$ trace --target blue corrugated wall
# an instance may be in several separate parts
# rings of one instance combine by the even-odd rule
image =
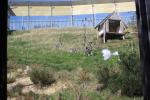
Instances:
[[[84,26],[89,27],[93,27],[93,15],[91,14],[87,14],[85,15],[78,15],[70,16],[72,15],[68,16],[29,16],[31,17],[25,16],[12,16],[10,17],[10,21],[9,26],[11,30],[25,30],[37,28],[57,28],[74,27],[82,27]],[[126,23],[130,22],[133,18],[135,16],[135,12],[123,12],[119,13],[119,14],[125,22]],[[94,19],[95,26],[97,24],[106,17],[109,13],[102,13],[104,14],[100,13],[102,14],[94,14],[95,21]],[[73,18],[73,23],[72,21]]]

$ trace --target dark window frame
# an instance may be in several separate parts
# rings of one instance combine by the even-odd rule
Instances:
[[[150,53],[149,55],[150,51],[150,0],[135,0],[136,4],[137,22],[138,27],[139,31],[139,43],[140,47],[141,65],[142,78],[143,86],[143,90],[144,100],[150,100]],[[7,83],[7,12],[8,0],[0,0],[0,7],[1,11],[0,20],[0,100],[7,100],[7,87],[6,89]]]

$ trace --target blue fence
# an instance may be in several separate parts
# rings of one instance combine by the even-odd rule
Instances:
[[[64,16],[29,16],[31,17],[27,16],[12,16],[10,17],[9,28],[12,30],[24,30],[40,28],[57,28],[74,27],[83,27],[85,25],[88,27],[93,27],[93,23],[96,25],[97,24],[106,17],[109,13],[105,13],[101,14],[94,14],[94,22],[93,21],[93,15],[91,14],[84,15]],[[119,13],[122,18],[127,24],[132,21],[135,16],[135,12],[122,12],[120,13]]]

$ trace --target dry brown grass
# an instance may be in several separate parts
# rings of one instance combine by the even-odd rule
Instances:
[[[18,34],[20,35],[15,35],[11,37],[12,41],[19,39],[20,40],[29,42],[29,47],[33,49],[41,48],[39,47],[42,46],[42,48],[46,48],[50,50],[55,50],[55,45],[59,44],[59,39],[62,38],[62,42],[63,46],[61,49],[62,50],[67,51],[73,48],[78,50],[78,51],[82,50],[83,46],[82,47],[83,41],[83,34],[85,33],[85,29],[81,28],[67,28],[63,29],[41,29],[31,30],[30,33]],[[86,29],[87,41],[93,41],[93,38],[96,37],[96,32],[98,32],[94,29],[88,28]]]

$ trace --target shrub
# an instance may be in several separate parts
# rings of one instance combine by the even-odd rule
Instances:
[[[116,91],[121,90],[121,94],[129,96],[140,96],[142,93],[142,87],[140,73],[139,68],[140,70],[140,63],[138,47],[136,44],[137,43],[130,43],[129,45],[125,46],[123,46],[119,53],[120,57],[119,67],[120,67],[121,72],[115,75],[110,78],[109,83],[109,87],[112,91],[113,92],[118,92]]]
[[[72,73],[68,72],[70,71],[64,70],[62,70],[60,71],[56,73],[55,72],[55,77],[60,80],[64,81],[69,80],[72,78]]]
[[[130,43],[129,45],[124,47],[123,50],[121,50],[119,54],[120,54],[120,68],[122,72],[119,79],[121,83],[120,87],[122,91],[122,93],[127,95],[129,96],[140,95],[142,92],[142,86],[140,74],[140,62],[139,51],[138,47],[136,43]]]
[[[35,67],[37,68],[33,68],[29,75],[30,75],[30,78],[33,83],[39,85],[43,86],[44,85],[50,85],[55,82],[54,73],[52,69],[43,67]]]
[[[49,95],[44,95],[44,94],[36,94],[34,92],[30,91],[29,93],[26,94],[23,94],[24,99],[23,100],[56,100],[52,96],[49,96]],[[22,100],[22,99],[21,99]]]
[[[108,64],[104,63],[100,65],[97,72],[97,75],[96,75],[99,83],[103,83],[106,87],[107,86],[109,78],[110,78],[110,73],[109,68],[110,66]]]
[[[78,78],[79,81],[82,82],[86,82],[90,80],[90,74],[87,70],[80,68],[82,69],[79,69],[77,74]]]

